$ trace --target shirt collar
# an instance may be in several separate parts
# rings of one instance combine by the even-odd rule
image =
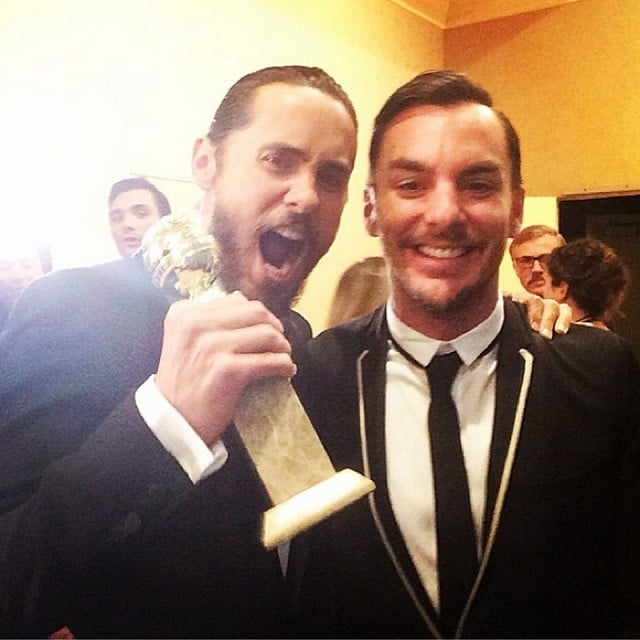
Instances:
[[[390,334],[397,343],[423,366],[427,366],[430,362],[434,355],[447,353],[455,350],[465,365],[470,365],[475,360],[488,348],[498,335],[504,322],[504,308],[502,295],[499,294],[495,307],[489,316],[478,325],[450,341],[442,341],[431,338],[413,329],[401,321],[394,312],[390,303],[386,305],[387,322]]]

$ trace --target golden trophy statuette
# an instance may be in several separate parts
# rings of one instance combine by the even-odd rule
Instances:
[[[370,479],[350,469],[336,472],[289,380],[284,378],[272,377],[254,381],[246,387],[240,398],[234,418],[234,422],[252,461],[274,505],[263,516],[262,542],[265,547],[272,548],[303,531],[373,490],[376,486]],[[145,233],[141,249],[145,264],[157,285],[187,298],[224,294],[216,279],[219,252],[213,236],[201,232],[191,219],[165,215]]]

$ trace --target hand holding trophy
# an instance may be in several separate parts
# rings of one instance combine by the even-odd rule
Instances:
[[[274,505],[264,515],[262,541],[265,547],[271,548],[299,533],[374,489],[373,481],[350,469],[336,472],[288,379],[281,377],[268,377],[255,380],[245,387],[236,406],[234,422],[252,461]],[[171,293],[192,299],[225,295],[217,281],[218,248],[212,236],[201,232],[190,219],[166,215],[153,225],[146,234],[141,249],[144,261],[156,284]]]

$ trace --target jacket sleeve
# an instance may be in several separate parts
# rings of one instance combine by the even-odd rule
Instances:
[[[131,394],[103,423],[78,451],[59,460],[47,468],[35,494],[17,509],[0,517],[0,534],[2,541],[2,590],[5,594],[3,635],[34,636],[48,635],[54,630],[78,620],[78,611],[84,611],[83,599],[92,597],[107,578],[104,572],[126,564],[126,559],[160,527],[175,506],[193,487],[185,473],[160,444],[139,416]]]

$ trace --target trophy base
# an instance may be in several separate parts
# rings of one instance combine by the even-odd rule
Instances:
[[[267,549],[271,549],[307,529],[373,490],[376,486],[370,479],[350,469],[345,469],[306,489],[266,511],[263,520],[262,543]]]

